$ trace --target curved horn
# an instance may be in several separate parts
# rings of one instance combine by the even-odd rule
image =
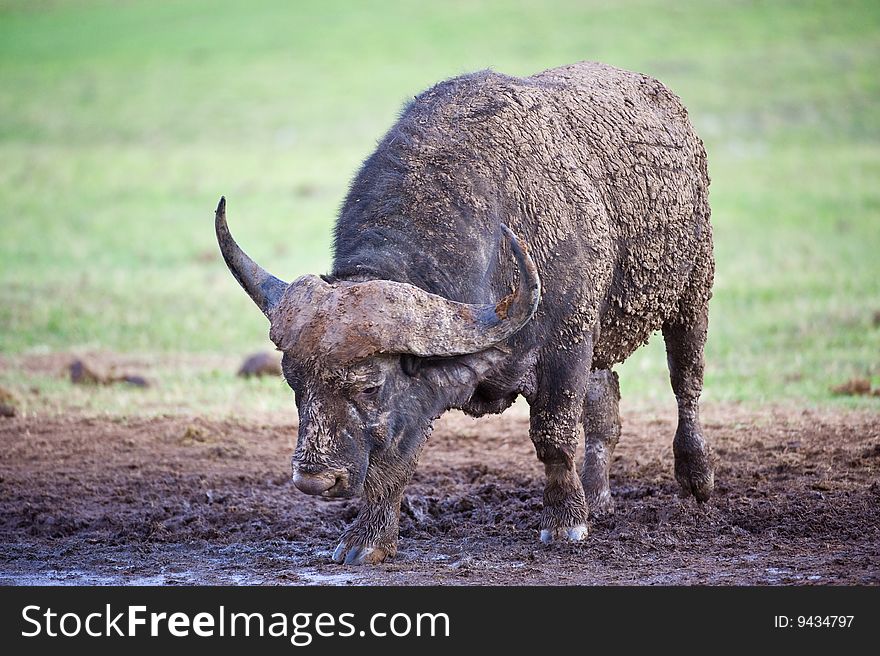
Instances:
[[[502,231],[509,242],[518,266],[519,279],[514,291],[495,304],[472,304],[456,302],[406,283],[384,280],[326,282],[317,276],[303,276],[289,286],[281,307],[273,316],[270,337],[281,350],[294,350],[304,358],[325,357],[344,363],[382,353],[437,357],[464,355],[482,351],[508,338],[522,328],[536,312],[541,293],[540,281],[535,264],[521,242],[507,226],[501,225]]]
[[[215,229],[218,242],[221,252],[230,271],[239,283],[264,314],[268,317],[280,300],[288,284],[275,277],[256,264],[238,245],[233,238],[228,228],[225,213],[225,197],[221,197],[215,213]]]
[[[501,223],[501,229],[510,245],[518,267],[518,283],[514,290],[495,304],[479,305],[465,305],[475,317],[472,326],[466,320],[455,326],[449,336],[450,350],[460,351],[462,346],[466,346],[465,352],[447,353],[451,355],[461,355],[480,351],[506,339],[522,328],[532,317],[537,310],[541,295],[541,284],[535,263],[526,251],[525,246],[507,225]],[[459,304],[447,300],[448,308],[455,315],[460,314]],[[453,345],[459,339],[459,348]]]

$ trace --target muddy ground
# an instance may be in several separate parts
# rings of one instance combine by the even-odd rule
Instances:
[[[880,584],[880,413],[867,411],[766,409],[708,405],[703,420],[719,460],[716,496],[704,510],[677,497],[670,449],[675,420],[668,408],[624,413],[623,435],[613,463],[612,483],[618,511],[613,517],[593,522],[589,538],[581,544],[544,546],[537,541],[543,477],[527,436],[527,417],[520,411],[476,421],[454,412],[440,420],[405,499],[398,556],[374,568],[350,568],[329,562],[339,533],[356,514],[356,501],[328,501],[300,494],[290,483],[289,458],[295,425],[180,417],[128,419],[33,415],[0,419],[0,584],[129,584]]]

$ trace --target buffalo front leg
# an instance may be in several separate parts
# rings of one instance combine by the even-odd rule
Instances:
[[[675,462],[675,475],[684,496],[692,495],[701,503],[709,500],[714,484],[714,472],[709,446],[704,437],[699,417],[699,399],[702,391],[704,366],[703,350],[707,335],[708,317],[705,309],[694,314],[690,313],[687,319],[677,318],[663,325],[662,330],[665,342],[671,383],[678,405],[678,424],[673,443],[673,450]]]
[[[581,479],[585,495],[591,514],[597,516],[613,512],[614,504],[610,491],[609,470],[614,450],[618,442],[621,431],[619,412],[620,391],[617,374],[609,370],[598,370],[591,373],[583,413],[583,420],[585,443],[585,450],[581,473]]]
[[[576,472],[575,456],[580,433],[580,423],[587,384],[588,372],[572,371],[562,363],[556,362],[544,367],[546,388],[538,390],[531,404],[530,425],[530,436],[535,446],[537,457],[544,464],[546,476],[541,523],[540,540],[546,543],[561,539],[578,542],[588,534],[588,507],[581,481]]]
[[[353,524],[345,530],[333,554],[333,560],[338,563],[351,564],[375,564],[383,562],[387,558],[396,554],[399,525],[399,516],[402,493],[402,487],[400,492],[383,499],[371,501],[364,500],[359,513]]]
[[[351,564],[377,564],[396,554],[399,529],[400,507],[405,487],[409,482],[416,467],[419,453],[415,452],[400,460],[391,463],[378,459],[370,464],[366,478],[359,513],[353,523],[343,533],[333,555],[333,560],[338,563]]]

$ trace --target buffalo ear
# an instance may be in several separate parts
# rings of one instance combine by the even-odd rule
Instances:
[[[413,377],[417,375],[421,368],[423,359],[419,357],[409,354],[403,354],[401,357],[401,366],[403,370],[408,376]]]

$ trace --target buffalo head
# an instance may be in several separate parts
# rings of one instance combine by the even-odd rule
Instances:
[[[450,408],[460,406],[470,398],[483,375],[498,361],[486,353],[503,352],[503,342],[526,324],[536,311],[540,296],[540,283],[536,268],[516,236],[505,226],[500,226],[518,264],[519,281],[514,291],[494,304],[471,304],[452,301],[409,284],[385,280],[350,281],[306,275],[288,284],[268,273],[247,256],[230,236],[225,217],[225,202],[222,198],[215,214],[215,228],[221,251],[231,273],[270,321],[270,338],[283,353],[282,366],[285,379],[293,390],[299,415],[298,443],[293,458],[293,481],[302,492],[327,496],[352,496],[360,493],[368,483],[374,490],[410,474],[434,419]]]

